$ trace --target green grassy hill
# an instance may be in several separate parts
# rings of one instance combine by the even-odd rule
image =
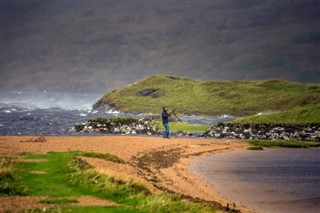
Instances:
[[[254,115],[260,112],[273,112],[286,111],[298,107],[303,110],[310,111],[317,110],[320,103],[320,84],[302,84],[278,80],[259,80],[237,81],[206,81],[194,80],[186,78],[180,78],[172,76],[152,76],[142,80],[126,86],[126,87],[112,91],[101,98],[94,106],[95,109],[103,109],[103,104],[108,104],[124,112],[139,113],[154,113],[158,114],[161,110],[162,106],[168,106],[171,110],[175,110],[177,114],[194,114],[206,116],[211,116],[227,114],[235,117]],[[153,89],[157,91],[145,96],[140,93],[146,89]],[[290,111],[294,114],[296,111]]]

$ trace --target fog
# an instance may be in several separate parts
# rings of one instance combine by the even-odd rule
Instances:
[[[6,108],[9,110],[14,111],[19,109],[26,110],[43,109],[58,108],[66,110],[72,110],[91,111],[92,105],[103,95],[99,93],[72,93],[50,92],[45,91],[39,92],[12,91],[1,91],[0,108]]]
[[[304,1],[196,1],[27,1],[1,0],[1,90],[40,91],[59,91],[83,93],[104,93],[123,86],[151,75],[174,75],[205,80],[228,80],[267,79],[274,78],[305,83],[320,83],[320,2],[316,0]]]

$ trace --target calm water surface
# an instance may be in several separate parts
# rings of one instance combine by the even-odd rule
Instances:
[[[320,148],[314,148],[310,149],[267,149],[263,151],[243,151],[231,153],[221,154],[203,158],[196,162],[190,165],[191,169],[197,172],[209,183],[224,197],[236,203],[240,203],[258,211],[276,213],[278,212],[285,213],[289,212],[320,213]]]

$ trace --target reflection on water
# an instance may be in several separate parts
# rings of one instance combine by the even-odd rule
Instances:
[[[244,151],[232,153],[221,154],[203,158],[196,162],[190,165],[190,168],[200,173],[209,183],[213,184],[213,187],[229,200],[237,203],[241,203],[253,209],[264,212],[284,212],[301,212],[320,213],[320,148],[314,148],[312,149],[283,149],[275,150],[269,149],[262,151]]]

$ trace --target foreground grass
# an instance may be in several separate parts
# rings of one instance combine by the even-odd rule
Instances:
[[[290,140],[286,141],[280,140],[248,140],[248,142],[253,146],[248,149],[253,150],[263,150],[263,147],[274,148],[281,148],[279,147],[288,148],[303,148],[320,147],[320,143],[316,142],[309,142]]]
[[[313,104],[320,104],[320,84],[311,84],[307,85],[279,80],[259,80],[237,81],[203,81],[171,76],[152,76],[117,90],[112,91],[100,99],[97,104],[106,103],[120,109],[122,112],[141,113],[153,113],[157,114],[161,112],[161,107],[166,105],[170,109],[174,109],[179,114],[193,114],[211,116],[221,115],[226,114],[234,116],[246,116],[268,111],[284,111],[289,110],[295,107],[304,107]],[[151,89],[157,89],[156,93],[161,96],[155,99],[151,95],[143,96],[139,93],[145,89]]]
[[[122,160],[113,155],[85,152],[75,152],[57,153],[54,152],[43,155],[33,155],[27,156],[28,162],[14,162],[9,159],[2,159],[2,166],[7,168],[7,170],[1,170],[0,189],[0,194],[5,195],[45,196],[49,198],[40,202],[45,203],[52,203],[64,205],[56,209],[52,209],[52,211],[58,210],[74,212],[173,212],[214,212],[214,210],[201,205],[182,200],[179,196],[172,194],[165,194],[155,195],[145,186],[132,180],[116,179],[107,175],[101,174],[80,158],[77,156],[95,157],[123,164]],[[82,196],[91,196],[111,200],[119,205],[104,207],[105,206],[91,207],[75,207],[65,206],[68,204],[77,203],[77,197]],[[33,162],[29,160],[38,160]]]

